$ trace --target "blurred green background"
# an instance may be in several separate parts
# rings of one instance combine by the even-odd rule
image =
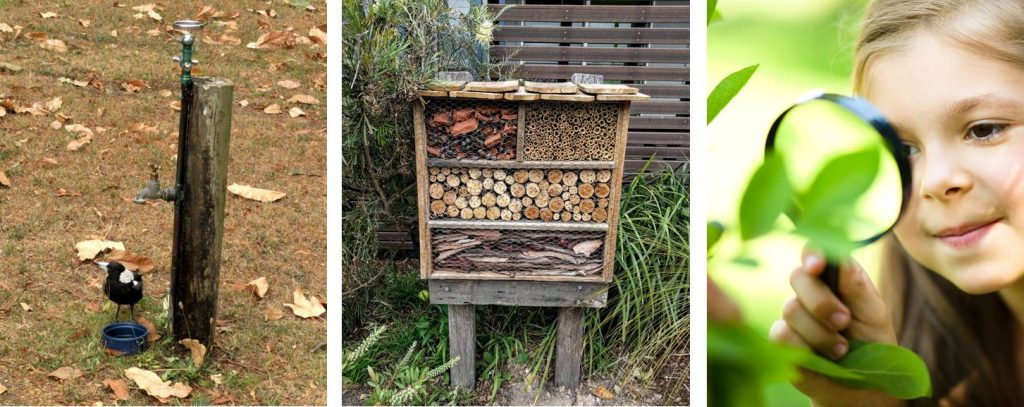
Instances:
[[[745,249],[741,248],[737,224],[740,199],[748,180],[761,161],[766,133],[775,117],[808,91],[818,90],[851,95],[852,53],[867,0],[795,0],[780,2],[757,0],[720,0],[717,7],[722,18],[708,27],[708,77],[709,89],[730,73],[752,64],[761,64],[747,85],[719,115],[709,127],[707,164],[708,196],[708,220],[722,222],[727,232],[711,254],[708,273],[742,306],[747,323],[766,336],[772,322],[781,317],[782,303],[792,295],[788,282],[788,273],[800,264],[800,252],[805,242],[799,238],[782,235],[771,235],[754,240]],[[781,406],[809,405],[809,401],[788,384],[774,384],[767,389],[768,405]],[[877,269],[875,248],[868,247],[854,255],[870,273]]]

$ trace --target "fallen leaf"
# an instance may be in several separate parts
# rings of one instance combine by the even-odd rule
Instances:
[[[40,47],[44,49],[60,53],[63,53],[67,52],[68,48],[65,42],[61,40],[55,39],[49,39],[40,43]]]
[[[264,311],[265,317],[265,321],[278,320],[282,318],[284,314],[282,309],[274,307],[269,307]]]
[[[7,390],[7,388],[1,384],[0,385],[0,395],[4,394]]]
[[[296,106],[297,107],[292,107],[288,112],[290,117],[295,118],[301,116],[306,116],[306,113],[302,110]]]
[[[0,71],[15,73],[22,71],[24,69],[20,66],[15,64],[4,62],[0,62]]]
[[[192,391],[192,388],[180,382],[171,383],[162,381],[158,375],[154,372],[134,367],[125,370],[125,375],[136,383],[137,386],[148,394],[163,402],[167,401],[170,397],[183,398],[188,397]]]
[[[146,35],[151,37],[155,37],[160,36],[164,33],[159,29],[153,29],[146,31]]]
[[[156,9],[156,4],[154,3],[149,3],[151,4],[146,4],[138,6],[132,7],[132,10],[139,12],[144,13],[157,10]]]
[[[56,197],[78,197],[82,196],[82,192],[73,191],[69,191],[63,188],[59,188],[55,194]]]
[[[271,114],[277,114],[281,113],[281,109],[279,105],[277,104],[272,104],[263,109],[264,113]]]
[[[160,95],[164,97],[168,97],[172,96],[172,92],[169,90],[161,90],[160,93]]]
[[[296,288],[293,294],[293,300],[294,304],[282,304],[285,306],[291,308],[294,314],[303,318],[310,318],[317,317],[325,313],[326,310],[315,296],[311,296],[307,299],[301,288]]]
[[[598,397],[605,400],[610,400],[614,398],[615,394],[611,391],[604,387],[600,385],[593,389],[593,394]]]
[[[111,32],[110,30],[110,35],[113,37],[118,37],[118,31],[116,30],[112,30]]]
[[[269,286],[268,282],[266,277],[261,277],[247,283],[247,287],[251,287],[253,294],[258,296],[259,298],[263,298],[268,290]]]
[[[287,101],[290,103],[297,103],[309,105],[319,105],[320,103],[318,99],[310,95],[301,94],[297,94],[292,97]]]
[[[10,180],[3,171],[0,171],[0,186],[7,187],[11,187],[11,182]]]
[[[109,250],[125,250],[124,244],[121,242],[102,240],[94,239],[96,240],[87,240],[76,243],[77,255],[80,261],[85,261],[93,259],[100,254]]]
[[[76,368],[74,368],[67,366],[65,366],[51,372],[46,376],[53,377],[59,380],[68,380],[80,377],[83,375],[82,371]]]
[[[121,250],[114,250],[103,257],[103,261],[116,261],[122,264],[128,269],[142,273],[150,273],[155,267],[152,259],[133,253]]]
[[[60,165],[58,161],[52,158],[49,157],[45,157],[41,159],[42,163],[43,163],[50,166],[55,166]]]
[[[20,305],[26,313],[27,312],[30,312],[34,309],[29,305],[28,304],[21,302]]]
[[[271,47],[282,48],[291,48],[294,44],[291,34],[285,31],[270,31],[260,36],[256,42],[247,44],[247,48],[256,49],[273,48]]]
[[[49,38],[47,33],[43,32],[29,32],[25,34],[25,37],[35,41],[44,41],[48,39]]]
[[[249,105],[249,101],[246,99],[244,99],[238,102],[239,106],[243,107],[247,107]],[[0,116],[2,116],[1,114]]]
[[[228,186],[228,191],[247,199],[256,200],[262,202],[273,202],[286,196],[286,193],[263,189],[255,188],[248,185],[234,183]]]
[[[50,123],[50,127],[55,130],[59,130],[63,127],[63,123],[61,121],[57,120],[54,121]]]
[[[86,28],[90,27],[91,23],[91,20],[85,20],[79,19],[78,21],[80,25]]]
[[[118,379],[106,379],[101,382],[108,386],[112,390],[115,395],[116,400],[120,400],[124,401],[129,400],[129,390],[126,383],[122,380]]]
[[[181,102],[179,101],[173,101],[168,104],[168,106],[173,109],[172,110],[176,111],[180,111],[181,109]]]
[[[92,136],[91,134],[83,134],[77,139],[70,142],[69,143],[66,148],[69,151],[76,151],[85,145],[89,144],[91,142]]]
[[[5,23],[0,23],[0,32],[10,33],[14,32],[13,28],[9,25]]]
[[[153,323],[144,317],[139,317],[137,320],[138,323],[146,327],[148,331],[147,338],[147,342],[154,342],[158,340],[162,337]]]
[[[41,12],[40,15],[43,19],[48,19],[57,18],[59,15],[57,13],[51,12]]]
[[[201,343],[197,340],[191,339],[189,338],[180,340],[179,343],[184,346],[190,350],[194,366],[198,367],[201,366],[204,360],[207,350],[206,346]]]
[[[210,376],[210,378],[215,384],[219,386],[223,383],[223,375],[219,373],[218,374],[214,374]]]
[[[581,242],[572,247],[574,253],[583,255],[584,256],[589,256],[596,250],[602,246],[603,241],[598,239],[599,240],[589,240]]]
[[[162,21],[162,16],[155,11],[152,10],[146,13],[152,19],[158,21]]]
[[[147,86],[145,81],[138,79],[134,79],[120,84],[122,89],[129,93],[134,93],[139,91],[143,89]]]
[[[286,89],[295,89],[300,87],[302,85],[298,82],[293,80],[282,80],[276,83],[278,84],[278,85]]]
[[[240,45],[242,41],[241,38],[237,37],[224,33],[218,39],[219,43],[234,45]]]
[[[314,27],[309,30],[308,37],[315,43],[322,45],[325,45],[327,41],[327,37],[326,32],[322,31],[318,27]]]

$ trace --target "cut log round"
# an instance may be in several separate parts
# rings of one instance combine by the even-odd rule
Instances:
[[[493,220],[497,220],[500,217],[501,213],[501,209],[495,206],[492,206],[486,209],[486,215],[487,219]]]
[[[550,209],[546,208],[540,210],[540,216],[541,220],[546,221],[550,221],[554,220],[554,214]]]
[[[572,220],[572,214],[569,212],[561,212],[561,220],[567,222]]]
[[[578,178],[576,173],[571,171],[565,171],[562,176],[562,183],[567,186],[573,186],[577,183]]]
[[[522,203],[520,199],[516,198],[511,200],[508,206],[508,209],[514,213],[519,213],[522,211],[523,207]]]
[[[535,197],[539,195],[540,190],[539,186],[535,183],[531,182],[526,184],[526,195],[530,197]]]
[[[466,197],[470,196],[468,189],[464,186],[458,187],[458,191],[457,196],[462,197]]]
[[[580,195],[572,194],[569,197],[569,202],[573,205],[577,205],[579,204],[581,200],[579,196]]]
[[[429,169],[429,173],[432,175],[436,175],[440,174],[440,168],[436,167],[430,167]]]
[[[552,169],[554,170],[550,170],[547,174],[547,177],[548,181],[552,184],[556,184],[561,182],[562,176],[563,175],[562,171],[557,169]]]
[[[485,168],[483,169],[482,170],[482,177],[487,178],[491,178],[493,181],[493,174],[494,170],[490,168]]]
[[[535,205],[534,204],[533,199],[529,197],[523,197],[522,199],[522,203],[524,207],[527,207]]]
[[[457,197],[456,192],[452,190],[448,190],[447,192],[446,190],[443,196],[443,200],[446,205],[452,205],[454,204]]]
[[[580,197],[585,199],[590,198],[594,195],[594,186],[591,184],[581,184],[578,188],[578,194]]]
[[[583,213],[592,213],[595,208],[595,204],[593,200],[587,199],[585,199],[580,201],[579,206],[580,208]]]
[[[547,191],[550,186],[549,182],[545,180],[543,180],[537,183],[540,190],[540,193],[545,194],[547,194]]]
[[[598,200],[598,207],[603,208],[607,208],[609,203],[608,199],[604,198]]]
[[[501,180],[501,181],[505,180],[505,179],[507,175],[504,169],[494,169],[493,172],[493,178],[496,180]]]
[[[455,218],[459,217],[460,213],[460,212],[459,208],[453,205],[451,205],[447,207],[447,216],[451,218]]]
[[[487,192],[482,196],[480,200],[483,205],[488,207],[495,206],[496,202],[496,197],[494,193],[492,192]]]
[[[500,213],[500,218],[503,220],[507,221],[512,220],[512,212],[508,209],[502,209]]]
[[[469,199],[463,196],[460,196],[456,198],[455,203],[454,203],[456,207],[460,209],[464,209],[468,207],[469,201]]]
[[[470,168],[468,171],[469,177],[472,179],[476,179],[480,178],[482,174],[482,170],[479,168]]]
[[[559,197],[562,195],[563,189],[561,184],[557,183],[552,183],[547,187],[547,192],[550,197]]]
[[[430,210],[432,215],[437,216],[441,216],[445,214],[447,206],[443,201],[439,200],[435,200],[430,203]]]
[[[524,216],[528,219],[534,220],[538,218],[540,214],[540,209],[535,206],[530,206],[526,207],[524,211]]]
[[[605,170],[599,170],[596,175],[597,181],[600,182],[604,183],[610,181],[612,173],[611,170]]]
[[[593,183],[596,178],[596,173],[592,170],[581,170],[579,176],[579,180],[583,183]]]
[[[498,194],[502,194],[506,192],[507,190],[507,184],[503,181],[495,181],[492,188],[493,191]]]
[[[591,215],[586,213],[585,213],[581,215],[581,220],[585,222],[587,222],[591,221]]]
[[[496,197],[495,204],[499,207],[504,208],[508,207],[511,201],[511,199],[510,195],[503,193],[502,194],[498,194]]]
[[[487,210],[483,207],[478,207],[474,209],[473,210],[473,217],[476,219],[485,219]]]
[[[572,214],[572,219],[577,222],[582,220],[582,214],[578,212],[576,212]]]
[[[482,185],[484,190],[492,190],[494,186],[494,180],[491,178],[484,178],[482,181]]]
[[[467,189],[470,195],[474,196],[478,195],[482,192],[483,188],[481,181],[476,179],[470,179],[466,184]]]
[[[464,184],[470,180],[470,179],[467,173],[463,172],[461,172],[458,176],[460,181]]]
[[[445,168],[441,168],[440,172],[441,174],[446,176],[451,174],[452,173],[452,169],[448,167],[443,167]]]
[[[601,183],[596,185],[594,193],[598,198],[607,198],[610,193],[610,188],[607,184]]]
[[[541,194],[534,198],[534,205],[539,206],[537,207],[543,208],[547,207],[549,202],[549,199],[546,194]]]
[[[441,184],[437,183],[432,183],[429,187],[429,196],[433,199],[439,199],[443,197],[445,189]]]
[[[513,174],[516,183],[526,183],[529,179],[529,171],[525,170],[516,170]]]
[[[564,191],[563,193],[562,191],[561,198],[566,201],[567,201],[570,199],[570,195],[568,191]]]
[[[544,172],[538,169],[534,169],[529,171],[528,177],[530,182],[538,183],[544,179]]]
[[[504,180],[507,185],[511,185],[516,182],[515,179],[516,178],[512,175],[507,175]]]
[[[520,183],[513,183],[510,187],[510,193],[515,197],[521,197],[526,194],[526,189],[524,185]]]
[[[551,199],[548,203],[548,206],[552,211],[557,212],[561,212],[564,207],[564,201],[560,198],[553,198],[555,199]]]
[[[460,217],[465,220],[471,220],[473,217],[473,209],[466,207],[467,208],[462,208],[460,213]]]
[[[593,213],[592,216],[593,220],[597,222],[605,222],[607,219],[607,211],[603,208],[596,208]]]
[[[522,214],[518,212],[513,212],[512,215],[512,219],[513,221],[517,221],[521,219],[522,218]]]
[[[477,208],[481,206],[481,197],[477,195],[474,195],[469,197],[468,203],[470,208]]]
[[[446,179],[446,181],[447,185],[454,188],[454,187],[458,187],[460,184],[460,179],[457,175],[453,174],[449,174]]]

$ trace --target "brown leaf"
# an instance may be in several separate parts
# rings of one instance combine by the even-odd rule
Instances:
[[[265,316],[265,321],[278,320],[282,318],[284,314],[280,308],[274,307],[267,307],[264,312]]]
[[[4,394],[7,390],[7,388],[1,384],[0,385],[0,395]]]
[[[56,13],[52,12],[41,12],[40,15],[43,19],[50,19],[59,17],[60,16]]]
[[[25,33],[25,36],[31,40],[38,41],[44,41],[48,39],[49,38],[47,33],[43,32],[27,32],[29,33]]]
[[[289,109],[288,113],[290,117],[294,118],[302,116],[306,116],[306,113],[298,107],[296,106]]]
[[[80,149],[85,145],[90,144],[92,137],[92,133],[83,134],[77,139],[70,142],[69,143],[66,148],[69,151],[76,151]]]
[[[100,254],[109,250],[125,250],[124,244],[121,242],[94,239],[78,242],[76,245],[77,254],[79,261],[83,261],[91,260]]]
[[[150,258],[122,250],[115,250],[104,256],[103,261],[116,261],[122,264],[127,268],[140,273],[150,273],[154,268],[154,262]]]
[[[604,387],[600,385],[593,389],[593,394],[598,397],[605,400],[610,400],[614,398],[615,394],[611,391]]]
[[[148,331],[147,342],[154,342],[158,340],[162,337],[153,323],[144,317],[139,317],[137,320],[138,323],[146,327]]]
[[[247,287],[251,288],[252,293],[260,298],[264,298],[265,295],[269,288],[268,280],[264,277],[260,277],[247,283]]]
[[[168,106],[173,109],[172,110],[176,111],[180,111],[181,109],[181,102],[179,101],[173,101],[168,104]]]
[[[263,109],[263,112],[269,114],[279,114],[281,113],[281,109],[279,105],[277,104],[272,104]]]
[[[116,400],[124,401],[129,400],[129,390],[126,383],[122,380],[118,379],[106,379],[101,382],[108,386],[112,391],[115,395]]]
[[[572,249],[574,253],[583,255],[584,256],[589,256],[596,250],[602,246],[603,241],[599,239],[597,240],[589,240],[581,242],[575,245]]]
[[[82,193],[77,191],[69,191],[63,188],[59,188],[55,194],[56,197],[78,197],[82,196]]]
[[[7,187],[11,187],[11,182],[10,180],[3,171],[0,171],[0,186]]]
[[[301,288],[296,288],[293,294],[293,304],[284,304],[284,306],[291,308],[294,314],[303,318],[310,318],[317,317],[325,313],[326,310],[315,296],[311,296],[307,299]]]
[[[171,397],[182,398],[188,397],[192,391],[191,387],[179,382],[174,383],[162,381],[158,375],[154,372],[134,367],[125,370],[125,375],[136,383],[137,386],[151,396],[155,397],[162,402],[168,401]]]
[[[91,20],[87,20],[79,19],[78,21],[81,26],[86,28],[90,27],[91,23]]]
[[[61,381],[68,380],[80,377],[83,375],[82,371],[76,368],[65,366],[51,372],[46,376],[53,377]]]
[[[19,304],[22,307],[25,312],[30,312],[34,309],[31,306],[23,302]]]
[[[178,342],[190,350],[193,361],[194,366],[198,367],[201,366],[204,360],[207,349],[205,345],[196,340],[190,338],[181,340]]]
[[[0,32],[10,33],[14,32],[13,28],[9,25],[5,23],[0,23]]]
[[[313,96],[309,95],[302,94],[298,94],[288,99],[288,103],[297,103],[309,105],[319,105],[320,103],[318,99]]]
[[[55,97],[48,100],[43,103],[43,108],[49,112],[55,112],[62,107],[62,97]]]
[[[147,87],[147,85],[145,81],[138,79],[134,79],[123,83],[121,83],[121,88],[129,93],[134,93],[139,91]]]
[[[53,39],[49,39],[40,43],[40,47],[44,49],[60,53],[64,53],[67,52],[68,48],[65,42],[61,40]]]
[[[223,44],[236,45],[241,45],[242,40],[238,37],[232,36],[226,33],[225,33],[218,37],[218,41]]]
[[[164,89],[166,90],[160,90],[160,95],[164,97],[168,97],[172,96],[173,93],[169,90]]]
[[[314,27],[309,30],[308,36],[314,43],[322,45],[326,45],[327,40],[327,36],[325,31],[320,30],[318,27]]]
[[[247,44],[247,48],[255,49],[276,48],[290,48],[295,44],[290,33],[286,31],[271,31],[260,36],[256,42]]]
[[[280,86],[286,89],[295,89],[300,87],[302,85],[298,82],[293,80],[291,80],[285,79],[287,80],[282,80],[276,83]]]
[[[229,192],[247,199],[256,200],[262,202],[273,202],[286,196],[286,193],[263,189],[255,188],[248,185],[233,183],[227,187]]]
[[[42,163],[49,166],[58,166],[59,164],[60,163],[56,160],[52,158],[48,157],[45,157],[41,159]]]

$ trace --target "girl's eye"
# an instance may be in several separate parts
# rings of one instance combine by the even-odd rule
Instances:
[[[1006,124],[998,123],[980,123],[969,128],[966,136],[968,139],[982,141],[991,141],[997,137],[1008,127]]]
[[[910,142],[904,141],[902,144],[904,154],[908,157],[914,156],[914,155],[918,154],[920,150],[917,146]]]

